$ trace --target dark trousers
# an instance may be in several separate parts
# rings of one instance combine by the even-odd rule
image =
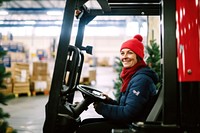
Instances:
[[[111,133],[112,129],[128,129],[128,126],[126,124],[118,122],[111,121],[103,118],[89,118],[91,119],[86,119],[82,121],[80,126],[77,130],[76,133]]]

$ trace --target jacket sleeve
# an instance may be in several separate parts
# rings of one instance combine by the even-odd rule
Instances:
[[[127,90],[128,91],[124,103],[119,102],[121,103],[118,105],[112,105],[103,103],[99,103],[95,110],[96,110],[96,112],[103,116],[105,118],[107,118],[113,120],[121,121],[125,121],[129,122],[134,121],[135,117],[137,117],[137,116],[144,107],[147,102],[149,98],[149,80],[143,77],[139,77],[139,78],[132,79],[129,84]]]
[[[103,103],[105,103],[114,105],[118,105],[118,101],[114,100],[111,98],[109,98],[109,100]]]

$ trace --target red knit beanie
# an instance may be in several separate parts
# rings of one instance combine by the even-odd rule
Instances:
[[[127,48],[131,50],[135,53],[140,57],[143,59],[144,57],[144,46],[142,42],[143,38],[141,35],[138,34],[134,36],[133,39],[131,39],[123,43],[121,47],[120,51],[125,48]]]

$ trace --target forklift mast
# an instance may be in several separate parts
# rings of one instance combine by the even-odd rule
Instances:
[[[137,129],[141,133],[152,132],[154,133],[159,132],[182,133],[186,132],[191,133],[198,133],[200,129],[200,73],[199,69],[200,63],[200,17],[199,13],[200,9],[200,0],[192,0],[189,2],[186,0],[97,0],[102,9],[90,9],[86,7],[85,3],[91,0],[66,0],[62,26],[53,75],[49,97],[48,101],[45,108],[46,110],[46,116],[43,129],[43,133],[56,133],[56,129],[59,122],[58,119],[58,115],[60,110],[63,97],[71,104],[73,101],[75,88],[79,83],[84,57],[81,51],[86,51],[87,53],[92,54],[92,47],[90,46],[83,47],[82,44],[85,26],[97,16],[124,16],[132,16],[136,15],[151,16],[160,16],[161,38],[161,58],[162,62],[161,66],[162,70],[162,85],[164,93],[162,100],[162,107],[160,124],[155,124],[155,121],[149,123],[145,123],[141,126],[136,124],[132,128],[133,133]],[[75,15],[79,20],[78,31],[74,46],[70,45],[70,40],[72,27]]]

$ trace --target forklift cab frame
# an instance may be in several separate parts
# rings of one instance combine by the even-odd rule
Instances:
[[[198,69],[200,62],[199,56],[191,61],[197,61],[196,65],[192,62],[190,63],[194,64],[192,69],[188,69],[185,78],[183,74],[186,71],[180,71],[182,68],[179,63],[183,66],[187,66],[182,61],[183,51],[186,56],[192,56],[186,53],[191,50],[188,48],[183,50],[183,47],[187,45],[187,40],[184,40],[182,35],[177,34],[177,32],[185,32],[180,28],[183,28],[182,23],[178,20],[184,18],[184,8],[189,8],[186,0],[182,1],[178,0],[105,0],[97,0],[102,9],[98,10],[94,9],[88,9],[84,4],[89,0],[66,0],[66,4],[64,12],[63,21],[54,69],[49,98],[46,107],[46,116],[43,131],[44,133],[69,132],[73,132],[76,127],[79,120],[79,115],[85,108],[88,105],[95,100],[103,100],[103,98],[95,97],[85,100],[81,107],[74,107],[71,105],[73,101],[74,93],[77,89],[85,94],[88,88],[92,92],[97,90],[83,86],[78,86],[84,58],[82,51],[85,51],[91,54],[92,46],[82,47],[85,26],[97,16],[104,15],[132,15],[130,16],[139,15],[144,15],[148,16],[155,15],[160,16],[161,28],[161,57],[162,62],[161,66],[162,70],[163,92],[163,97],[158,99],[162,102],[161,121],[158,122],[152,121],[140,124],[134,123],[131,128],[131,132],[150,133],[148,132],[179,133],[187,132],[195,133],[200,131],[199,124],[200,126],[200,77],[195,75],[200,73]],[[75,16],[80,19],[76,39],[74,46],[70,45],[71,32],[74,19]],[[67,122],[61,118],[63,114],[68,114],[73,113],[65,109],[71,107],[76,110],[75,119]],[[197,40],[194,44],[196,48],[200,47],[199,41],[199,30],[195,31]],[[61,124],[66,123],[74,125],[74,127],[67,127]],[[191,23],[190,29],[200,28],[198,24],[192,27]],[[199,2],[193,0],[191,3],[199,5]],[[195,11],[199,11],[199,6],[196,6]],[[195,13],[198,22],[200,17]],[[196,51],[196,55],[200,54],[200,50]],[[69,78],[67,82],[65,80],[68,74]],[[182,16],[179,16],[179,13],[182,12]],[[179,68],[176,67],[178,63]]]

